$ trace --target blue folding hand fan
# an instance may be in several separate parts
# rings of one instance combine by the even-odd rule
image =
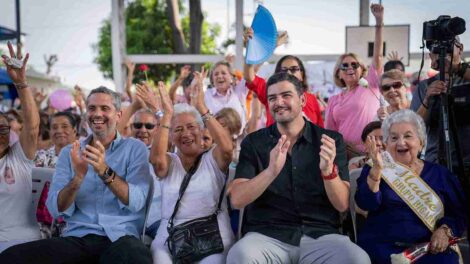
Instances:
[[[246,64],[260,64],[267,60],[273,53],[276,47],[277,35],[277,30],[275,22],[270,12],[266,8],[261,5],[259,5],[256,12],[251,26],[254,32],[254,34],[252,38],[248,40],[246,55]]]

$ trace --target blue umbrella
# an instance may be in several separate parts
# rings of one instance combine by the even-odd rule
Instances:
[[[274,20],[270,12],[266,8],[261,5],[259,5],[255,14],[251,27],[253,29],[254,33],[253,37],[248,40],[246,55],[246,64],[258,64],[262,63],[268,59],[273,53],[276,47],[277,35],[277,28]]]

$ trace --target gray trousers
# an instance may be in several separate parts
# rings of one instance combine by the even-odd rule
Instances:
[[[299,247],[288,244],[256,232],[249,232],[230,249],[227,258],[227,264],[246,264],[251,263],[255,264],[270,263],[277,263],[281,264],[294,263],[310,264],[315,263],[340,264],[371,264],[369,257],[365,251],[355,244],[346,236],[335,234],[324,235],[316,239],[303,235]]]

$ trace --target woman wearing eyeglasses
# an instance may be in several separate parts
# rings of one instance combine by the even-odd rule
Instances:
[[[382,121],[388,116],[392,113],[404,109],[408,109],[410,106],[410,102],[407,98],[406,93],[407,93],[406,88],[404,84],[406,80],[406,76],[403,72],[399,70],[394,69],[383,73],[380,84],[380,91],[382,95],[388,103],[389,105],[384,107],[380,107],[377,111],[377,115],[378,119]]]
[[[287,72],[301,81],[305,93],[306,103],[303,109],[304,116],[307,118],[313,123],[321,127],[324,126],[319,104],[315,95],[308,93],[308,89],[307,78],[304,65],[298,57],[291,55],[284,56],[277,62],[274,73]],[[266,108],[266,126],[269,126],[275,122],[270,113],[266,93],[266,80],[256,75],[255,70],[255,65],[245,64],[244,67],[244,76],[248,89],[252,90],[257,96],[259,100]],[[252,37],[254,33],[250,27],[245,34],[245,41]],[[283,36],[278,37],[277,47],[284,43]]]
[[[375,118],[377,110],[380,105],[379,77],[383,70],[382,64],[383,42],[382,36],[383,26],[383,18],[384,10],[382,5],[376,4],[372,4],[370,8],[376,20],[375,36],[373,56],[373,61],[368,70],[355,53],[342,54],[338,59],[334,69],[334,76],[335,84],[339,87],[344,87],[342,93],[329,98],[328,105],[326,109],[326,128],[340,132],[342,134],[347,145],[347,151],[349,159],[363,154],[365,150],[361,140],[361,135],[363,128]],[[359,82],[361,78],[367,79],[368,85]]]

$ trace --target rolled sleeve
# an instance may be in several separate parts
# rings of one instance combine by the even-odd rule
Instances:
[[[371,191],[367,183],[367,178],[369,174],[370,166],[365,165],[362,171],[360,176],[357,181],[357,191],[355,195],[355,200],[358,206],[359,207],[364,210],[369,211],[377,210],[381,204],[382,199],[382,195],[380,190],[375,193]]]
[[[60,192],[72,179],[73,175],[73,171],[71,167],[70,158],[70,147],[66,146],[61,152],[58,159],[55,171],[50,188],[48,193],[48,197],[46,201],[46,205],[51,215],[55,218],[62,216],[66,218],[72,216],[75,210],[75,203],[73,203],[64,212],[59,212],[58,205],[58,197]]]
[[[121,209],[126,208],[132,212],[137,212],[143,209],[145,205],[148,194],[150,182],[152,180],[151,176],[149,172],[148,163],[148,152],[144,145],[138,144],[133,149],[130,153],[131,158],[129,162],[128,174],[126,175],[125,180],[128,185],[128,196],[129,204],[127,205],[123,204],[119,199],[119,205]]]

